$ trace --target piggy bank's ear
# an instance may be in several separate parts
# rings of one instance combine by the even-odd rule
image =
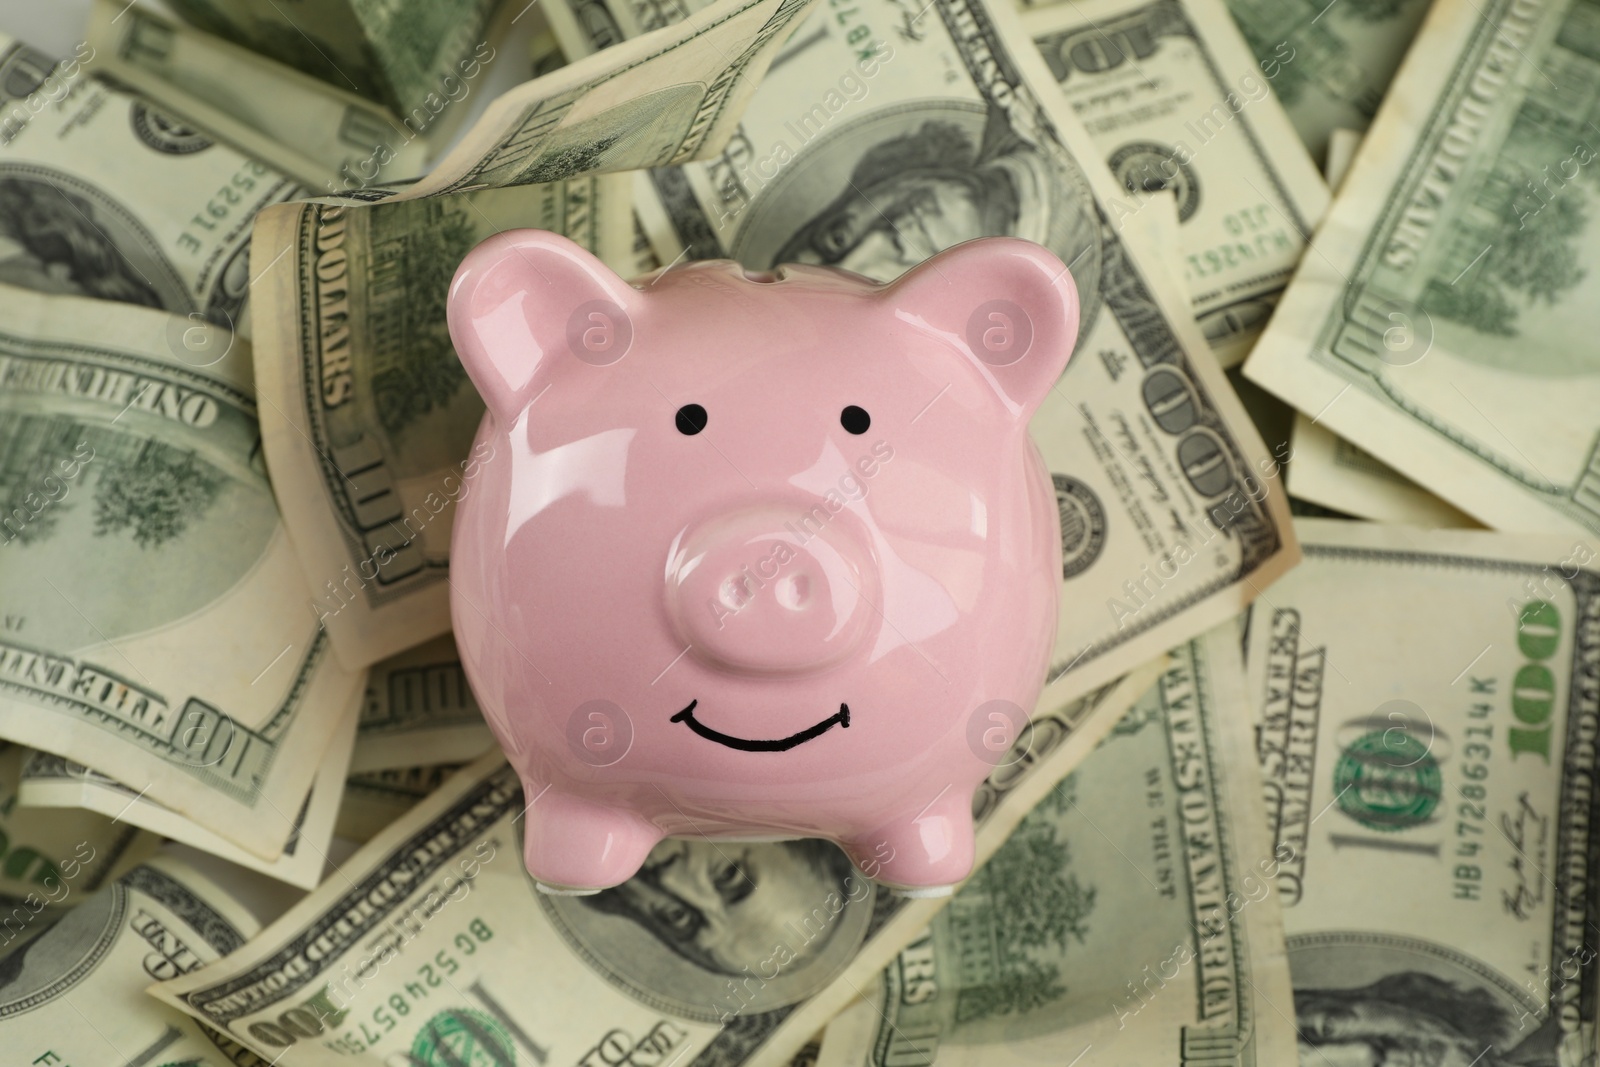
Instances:
[[[1026,420],[1036,410],[1065,367],[1077,338],[1079,311],[1077,291],[1070,273],[1057,257],[1038,244],[1018,238],[983,238],[959,244],[918,265],[891,285],[883,294],[900,316],[955,342],[993,387],[1012,415]]]
[[[556,360],[572,357],[599,368],[624,356],[633,339],[631,312],[640,295],[594,256],[566,237],[543,230],[522,229],[503,232],[482,242],[467,255],[457,270],[448,296],[447,317],[450,335],[461,361],[492,413],[499,419],[515,419],[537,391],[534,386]]]

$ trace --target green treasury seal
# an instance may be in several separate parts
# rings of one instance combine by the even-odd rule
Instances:
[[[1348,745],[1333,769],[1337,803],[1342,811],[1365,826],[1382,832],[1409,829],[1427,821],[1437,806],[1442,792],[1442,778],[1437,762],[1426,745],[1401,728],[1393,728],[1369,732]]]
[[[432,1067],[507,1067],[515,1063],[515,1053],[511,1038],[498,1021],[486,1014],[475,1010],[452,1008],[431,1017],[418,1033],[412,1045],[410,1057],[412,1063]]]

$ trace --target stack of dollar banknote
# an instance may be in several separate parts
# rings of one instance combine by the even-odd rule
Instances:
[[[1600,230],[1600,0],[505,0],[95,0],[75,49],[47,55],[19,24],[0,31],[0,1058],[37,1067],[673,1065],[1581,1065],[1600,1058],[1600,787]],[[973,799],[980,867],[952,898],[916,899],[882,888],[818,843],[677,840],[633,882],[588,898],[541,895],[520,862],[525,796],[480,716],[449,630],[449,540],[483,406],[450,345],[444,305],[454,267],[479,240],[515,226],[563,232],[629,278],[707,258],[837,265],[886,282],[944,247],[989,234],[1034,239],[1069,264],[1083,307],[1075,358],[1030,425],[1056,487],[1063,545],[1058,644],[1034,719]]]

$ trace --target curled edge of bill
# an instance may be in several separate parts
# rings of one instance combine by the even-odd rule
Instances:
[[[275,398],[301,397],[302,384],[293,360],[279,355],[301,351],[295,332],[295,315],[288,311],[300,298],[294,275],[296,236],[306,212],[317,210],[313,203],[302,201],[261,211],[253,225],[250,253],[253,273],[250,284],[251,303],[260,309],[254,341],[258,415],[263,451],[283,524],[307,587],[305,611],[317,615],[313,598],[324,583],[341,577],[340,569],[318,567],[332,545],[338,557],[345,556],[345,541],[320,485],[301,472],[334,462],[311,440],[304,402],[286,409]],[[450,630],[449,586],[438,582],[410,592],[398,601],[404,612],[340,610],[321,618],[338,661],[349,670],[362,670],[397,652]]]
[[[275,139],[265,124],[232,114],[221,106],[163,78],[159,72],[128,59],[123,50],[134,48],[135,40],[120,35],[137,30],[117,27],[127,5],[117,0],[93,0],[86,39],[97,49],[88,66],[92,72],[107,74],[176,115],[250,156],[267,162],[312,190],[330,186],[338,174],[338,162],[304,153],[299,146]],[[382,130],[386,149],[397,139],[402,142],[385,165],[401,176],[423,167],[430,148],[429,139],[406,139],[407,128],[380,105],[242,47],[165,16],[162,12],[140,5],[133,16],[223,63],[235,64],[241,80],[258,89],[287,89],[302,107],[317,99],[322,103],[316,116],[324,127],[339,121],[355,129]]]
[[[1155,702],[1177,717],[1181,707],[1192,709],[1181,727],[1168,720],[1161,746],[1171,752],[1173,781],[1191,758],[1207,768],[1195,778],[1196,787],[1211,789],[1216,830],[1212,849],[1190,843],[1196,860],[1222,881],[1213,897],[1192,868],[1179,876],[1178,890],[1194,906],[1207,899],[1206,919],[1184,920],[1188,959],[1199,959],[1213,938],[1230,933],[1239,970],[1237,1010],[1212,1000],[1198,974],[1162,976],[1188,992],[1159,996],[1167,987],[1143,988],[1144,998],[1119,988],[1119,977],[1093,970],[1081,973],[1049,1008],[1033,1007],[1033,1026],[1020,1020],[1002,1036],[979,1019],[963,1042],[962,1023],[947,1015],[947,1028],[928,1034],[899,1018],[886,975],[871,977],[825,1029],[815,1067],[869,1067],[897,1062],[895,1050],[939,1048],[938,1063],[1076,1063],[1092,1048],[1096,1055],[1083,1061],[1118,1064],[1203,1063],[1280,1067],[1295,1063],[1293,1000],[1281,911],[1271,879],[1256,876],[1274,868],[1268,825],[1261,818],[1261,784],[1237,621],[1229,621],[1196,637],[1171,654],[1172,673],[1157,681],[1134,706]],[[1113,790],[1082,802],[1092,811],[1098,803],[1139,809],[1145,785],[1125,767]],[[936,965],[925,977],[938,991],[927,1003],[962,994],[958,977],[952,990],[934,955],[923,958]],[[1125,922],[1105,938],[1111,944],[1126,945],[1123,936],[1147,917],[1125,907],[1117,913]],[[1163,891],[1132,861],[1117,874],[1133,885],[1143,880],[1158,895]],[[1083,812],[1079,828],[1105,836],[1105,830]],[[1143,961],[1136,952],[1124,961],[1130,975]],[[1120,886],[1114,881],[1098,889],[1115,898]],[[1195,829],[1203,843],[1208,832],[1203,821]],[[1054,1026],[1038,1030],[1047,1012]],[[1118,759],[1113,752],[1093,758]],[[911,970],[903,956],[898,968]]]
[[[172,980],[153,983],[145,989],[152,997],[190,1016],[212,1024],[184,1001],[184,994],[213,985],[222,969],[246,969],[259,956],[271,955],[275,947],[294,939],[297,932],[307,929],[328,907],[322,893],[312,892],[261,931],[237,952]],[[439,788],[339,865],[353,871],[378,866],[383,857],[416,833],[416,828],[430,823],[507,764],[504,755],[496,749],[458,772]],[[250,1037],[229,1032],[230,1037],[270,1060],[275,1055],[271,1049],[251,1042]],[[344,877],[336,872],[329,879]]]
[[[313,438],[306,389],[314,379],[302,380],[299,300],[307,299],[299,290],[298,234],[308,212],[315,212],[324,201],[301,201],[269,207],[255,218],[251,241],[251,305],[260,309],[254,341],[257,411],[265,459],[282,522],[306,586],[305,611],[319,619],[332,644],[336,660],[349,671],[361,670],[450,631],[449,584],[440,580],[388,595],[383,604],[370,604],[362,593],[348,600],[334,589],[334,582],[371,581],[369,567],[378,557],[352,545],[334,510],[344,505],[330,498],[320,467],[337,468],[334,459]],[[631,259],[631,225],[601,223],[594,253],[615,269]],[[627,174],[607,174],[584,179],[604,204],[625,200],[633,178]],[[319,610],[314,599],[331,594],[344,605],[332,611]],[[351,212],[369,210],[357,205],[339,202]],[[493,233],[510,227],[494,224]]]
[[[398,199],[414,199],[446,192],[466,192],[484,185],[464,185],[482,161],[519,130],[519,113],[548,100],[641,71],[638,83],[611,104],[615,106],[660,86],[650,61],[703,39],[728,63],[733,62],[715,41],[712,31],[719,24],[741,20],[751,23],[753,50],[730,83],[721,87],[724,102],[738,102],[742,86],[758,85],[774,58],[816,0],[720,0],[682,20],[577,60],[507,92],[493,102],[459,142],[439,160],[426,177],[399,193]],[[696,134],[690,129],[670,163],[717,154],[734,132],[742,106],[729,109],[718,107],[695,143],[688,140]],[[580,117],[562,116],[561,126],[589,121],[610,108],[587,106],[593,93],[586,90],[571,107]],[[770,23],[783,19],[779,31],[763,42],[759,35]]]
[[[109,775],[90,770],[79,780],[31,779],[25,773],[18,794],[20,806],[31,808],[82,808],[174,840],[221,859],[301,889],[312,890],[320,883],[340,806],[356,737],[359,705],[353,705],[328,741],[322,762],[298,810],[291,839],[277,859],[267,860],[239,847],[221,835],[150,799]]]

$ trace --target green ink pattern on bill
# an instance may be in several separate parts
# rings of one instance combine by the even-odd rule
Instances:
[[[1600,579],[1594,542],[1549,536],[1417,529],[1325,520],[1298,520],[1305,560],[1250,611],[1246,645],[1268,824],[1282,862],[1278,873],[1304,1067],[1388,1058],[1442,1064],[1549,1065],[1585,1062],[1596,1046],[1595,990],[1600,957],[1596,896],[1589,883],[1600,845],[1595,738],[1600,729]]]
[[[430,1017],[419,1033],[410,1050],[411,1061],[424,1067],[449,1067],[453,1064],[486,1061],[497,1063],[515,1063],[517,1048],[508,1029],[490,1014],[470,1009],[448,1009]]]
[[[1404,831],[1430,821],[1441,800],[1442,780],[1437,760],[1422,741],[1407,734],[1395,734],[1381,728],[1356,737],[1340,751],[1334,769],[1334,786],[1340,810],[1361,825],[1379,831]]]
[[[153,799],[264,859],[281,852],[339,714],[355,708],[362,675],[340,668],[314,616],[305,610],[306,587],[279,519],[262,458],[248,344],[226,331],[150,309],[68,296],[48,297],[0,285],[0,490],[6,502],[0,576],[7,626],[0,638],[0,736],[95,767],[109,767]]]
[[[394,655],[449,630],[447,560],[455,501],[471,489],[474,474],[488,454],[471,446],[484,408],[454,353],[445,321],[445,302],[456,265],[474,245],[499,231],[526,225],[560,232],[615,262],[629,253],[628,177],[615,175],[516,189],[361,206],[304,203],[261,217],[254,242],[261,262],[274,264],[256,282],[264,310],[256,352],[264,439],[279,502],[313,596],[305,611],[332,636],[342,660],[364,665]]]
[[[1593,340],[1600,327],[1600,273],[1586,266],[1597,136],[1591,106],[1570,101],[1565,86],[1600,74],[1600,34],[1590,0],[1502,0],[1484,7],[1471,0],[1442,0],[1432,13],[1317,237],[1318,255],[1308,257],[1246,368],[1246,374],[1417,483],[1485,524],[1501,529],[1600,532],[1600,466],[1595,411],[1600,409],[1600,376]]]
[[[1259,780],[1255,767],[1236,626],[1229,623],[1174,651],[1172,663],[1080,767],[1044,797],[997,853],[879,977],[870,999],[829,1026],[818,1067],[883,1067],[913,1063],[958,1067],[1104,1060],[1127,1064],[1204,1063],[1281,1067],[1294,1057],[1293,1010],[1279,908],[1270,888],[1277,865],[1260,824]]]

